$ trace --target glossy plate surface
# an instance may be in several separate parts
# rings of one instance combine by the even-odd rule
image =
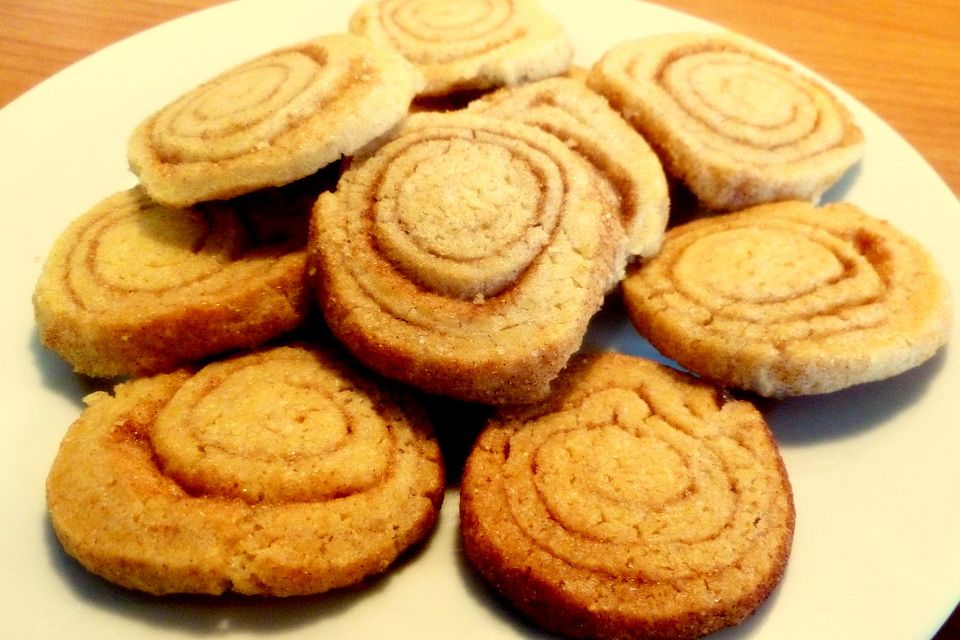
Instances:
[[[448,492],[439,528],[423,550],[365,588],[321,597],[290,600],[153,598],[123,591],[87,574],[61,552],[45,517],[45,476],[65,429],[79,414],[88,385],[38,344],[29,297],[50,245],[69,221],[109,194],[135,184],[126,164],[126,138],[135,124],[168,101],[229,66],[276,47],[345,28],[354,3],[336,0],[240,0],[177,20],[103,50],[44,83],[0,111],[0,209],[4,215],[2,309],[3,422],[0,428],[0,485],[3,491],[4,526],[0,529],[0,635],[21,640],[68,637],[82,638],[259,637],[296,638],[490,638],[538,636],[475,583],[458,551],[456,492]],[[894,379],[827,396],[785,401],[764,410],[779,440],[795,491],[798,519],[794,549],[783,584],[753,618],[716,638],[924,638],[932,635],[960,597],[960,353],[954,345],[923,366]],[[826,196],[828,200],[847,199],[920,239],[935,255],[956,293],[960,291],[960,204],[938,176],[902,138],[864,107],[837,89],[866,133],[866,159]],[[698,20],[635,0],[544,0],[547,7],[565,23],[577,46],[577,63],[587,66],[619,40],[660,32],[713,27]],[[642,356],[653,353],[612,308],[600,315],[588,341]]]

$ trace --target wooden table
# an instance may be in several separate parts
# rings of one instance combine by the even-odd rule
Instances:
[[[851,93],[899,131],[933,166],[956,194],[960,194],[960,24],[960,3],[955,0],[861,0],[855,3],[826,3],[821,0],[737,0],[659,0],[664,4],[705,18],[757,38],[810,67]],[[191,11],[219,4],[220,0],[5,0],[0,5],[0,106],[76,60],[119,39]]]
[[[942,176],[955,194],[960,194],[960,33],[960,3],[955,0],[860,0],[855,3],[827,3],[820,0],[660,0],[660,4],[680,9],[749,35],[787,54],[848,91],[901,133]],[[32,86],[84,56],[122,38],[172,18],[223,2],[214,0],[2,0],[0,12],[0,106],[7,104]],[[936,639],[945,640],[960,637],[960,616],[956,610]]]

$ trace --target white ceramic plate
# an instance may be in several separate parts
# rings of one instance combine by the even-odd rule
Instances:
[[[326,0],[241,0],[177,20],[108,48],[47,81],[0,111],[0,210],[5,219],[0,255],[6,276],[2,290],[2,406],[6,417],[0,430],[0,467],[4,520],[0,536],[0,635],[21,640],[56,638],[280,637],[309,638],[479,638],[537,636],[536,632],[500,606],[473,578],[458,555],[456,493],[448,493],[438,530],[421,552],[363,590],[297,600],[153,598],[123,591],[87,574],[60,550],[47,521],[44,504],[44,479],[63,433],[80,411],[84,386],[59,359],[38,346],[29,296],[51,243],[67,222],[102,198],[135,183],[125,164],[126,135],[137,122],[172,98],[228,66],[273,48],[345,27],[353,2]],[[926,638],[933,635],[960,595],[960,354],[954,346],[921,367],[897,378],[832,395],[784,402],[767,411],[794,485],[798,518],[794,550],[782,585],[750,621],[716,635],[722,638]],[[838,90],[853,111],[867,138],[865,161],[826,197],[853,201],[879,217],[887,218],[926,244],[960,293],[960,207],[956,198],[914,150],[869,111]],[[555,0],[546,4],[567,26],[577,46],[577,62],[586,66],[617,41],[656,32],[711,27],[703,22],[634,0]],[[651,355],[651,349],[608,311],[589,339],[630,353]]]

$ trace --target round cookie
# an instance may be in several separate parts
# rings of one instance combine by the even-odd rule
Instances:
[[[422,86],[423,76],[397,54],[352,34],[331,34],[289,48],[273,51],[228,70],[177,99],[141,123],[129,138],[128,157],[131,167],[152,199],[169,206],[187,206],[203,201],[229,198],[270,186],[280,186],[312,174],[382,135],[406,115],[410,102]]]
[[[280,191],[252,194],[243,199],[181,209],[157,205],[138,187],[109,196],[69,224],[54,243],[36,285],[33,300],[41,343],[60,354],[78,372],[97,378],[168,371],[182,363],[233,349],[254,347],[300,325],[306,313],[310,294],[305,284],[305,236],[313,197],[305,200],[301,192],[305,183],[299,182]]]
[[[630,257],[649,257],[659,250],[668,218],[670,203],[667,181],[658,158],[644,139],[600,96],[574,78],[558,77],[502,89],[470,103],[468,111],[490,116],[507,118],[534,125],[558,137],[596,170],[599,186],[608,205],[620,219],[627,238],[627,251]]]
[[[351,17],[349,27],[351,32],[367,37],[381,45],[397,51],[424,73],[426,84],[420,95],[435,96],[461,91],[517,84],[563,73],[570,66],[574,47],[559,22],[545,11],[536,0],[459,0],[455,4],[444,0],[375,0],[362,4]]]
[[[493,404],[529,401],[546,395],[551,381],[581,344],[590,317],[599,309],[608,283],[621,267],[623,237],[617,219],[601,205],[591,170],[557,138],[532,126],[478,115],[421,113],[410,116],[400,131],[369,155],[356,157],[333,193],[322,194],[315,207],[308,249],[312,282],[330,329],[362,362],[381,373],[438,394]]]
[[[750,403],[729,398],[713,386],[653,361],[611,352],[578,356],[556,382],[554,391],[543,403],[500,411],[487,424],[470,453],[462,480],[460,505],[463,546],[468,561],[489,584],[544,629],[574,637],[638,639],[695,638],[742,621],[764,601],[780,581],[792,544],[795,516],[791,487],[775,441],[759,412]]]
[[[317,593],[357,583],[367,576],[385,571],[406,549],[430,533],[443,496],[443,470],[439,449],[424,415],[412,399],[364,377],[332,351],[302,347],[279,347],[214,363],[193,374],[184,370],[119,384],[112,395],[100,391],[87,399],[88,407],[66,433],[47,479],[47,503],[53,528],[65,550],[91,572],[117,584],[153,594],[189,593],[291,596]]]
[[[846,109],[818,82],[774,59],[753,42],[730,33],[692,33],[660,35],[621,43],[605,53],[589,72],[587,84],[608,99],[657,149],[668,172],[685,183],[702,204],[711,209],[732,210],[764,202],[791,199],[816,200],[863,155],[863,136]]]
[[[622,286],[628,314],[640,334],[665,355],[694,372],[721,384],[773,397],[823,393],[896,375],[927,360],[947,341],[951,322],[951,304],[948,286],[927,250],[888,223],[867,215],[852,204],[834,203],[819,208],[808,202],[794,201],[755,206],[742,211],[704,218],[671,229],[659,255],[628,275]]]

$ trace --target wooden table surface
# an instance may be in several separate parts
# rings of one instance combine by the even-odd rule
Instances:
[[[869,0],[827,3],[822,0],[660,0],[660,4],[686,11],[755,38],[775,48],[826,77],[862,102],[902,134],[935,168],[955,194],[960,194],[960,2],[956,0]],[[86,55],[124,37],[189,12],[217,4],[223,0],[0,0],[0,108],[34,85]],[[936,640],[960,639],[960,616],[956,610]]]
[[[903,135],[934,167],[956,194],[960,194],[960,35],[960,3],[955,0],[865,0],[829,3],[818,0],[660,0],[660,4],[680,9],[737,30],[774,47],[830,79],[860,100]],[[158,23],[198,9],[220,4],[221,0],[0,0],[0,106],[7,104],[30,87],[91,52]]]

